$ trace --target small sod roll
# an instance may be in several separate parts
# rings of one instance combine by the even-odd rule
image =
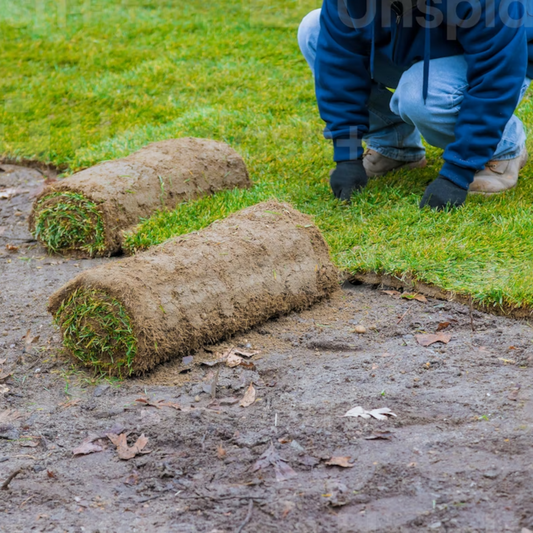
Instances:
[[[62,331],[64,345],[75,360],[99,372],[123,377],[148,371],[159,363],[185,355],[206,344],[219,341],[228,336],[263,322],[272,317],[308,307],[338,288],[338,272],[330,260],[328,248],[321,234],[310,218],[284,203],[269,201],[247,208],[213,224],[204,230],[174,238],[145,252],[83,272],[50,297],[49,310]]]
[[[103,256],[115,254],[121,251],[124,232],[132,229],[139,223],[141,218],[147,218],[159,209],[174,209],[178,203],[226,189],[245,188],[251,186],[244,160],[227,144],[205,139],[183,138],[153,143],[123,159],[105,162],[77,173],[68,178],[55,183],[36,198],[29,221],[30,229],[34,236],[52,252],[77,251],[94,256]]]

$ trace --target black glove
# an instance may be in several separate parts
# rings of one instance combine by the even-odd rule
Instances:
[[[446,206],[457,207],[462,206],[467,196],[468,191],[458,186],[443,176],[439,175],[434,181],[430,183],[426,189],[420,204],[420,208],[427,206],[437,210],[443,210]]]
[[[336,167],[331,174],[330,179],[330,185],[335,197],[341,200],[350,200],[353,193],[359,191],[365,187],[368,181],[367,175],[361,159],[338,162]]]

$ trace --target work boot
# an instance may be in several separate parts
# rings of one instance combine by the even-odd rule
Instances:
[[[389,158],[372,149],[368,149],[364,155],[363,164],[368,177],[376,177],[385,175],[389,172],[401,169],[407,169],[422,168],[426,166],[427,162],[424,156],[420,159],[416,161],[400,161]]]
[[[469,193],[490,195],[503,192],[516,186],[519,172],[525,165],[528,159],[528,154],[525,147],[518,157],[507,160],[490,161],[483,170],[476,172],[473,183],[469,187]]]

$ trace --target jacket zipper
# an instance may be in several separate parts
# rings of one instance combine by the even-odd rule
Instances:
[[[400,0],[392,3],[391,6],[392,11],[396,14],[396,31],[394,39],[392,55],[392,59],[393,63],[396,63],[396,53],[397,45],[399,37],[400,29],[400,23],[404,15],[409,12],[414,10],[414,6],[403,12],[403,5]],[[397,7],[398,5],[402,7]]]

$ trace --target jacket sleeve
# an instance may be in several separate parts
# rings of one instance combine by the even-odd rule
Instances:
[[[468,87],[455,126],[455,141],[446,148],[443,157],[445,161],[440,174],[466,189],[473,180],[476,170],[481,170],[494,154],[507,123],[512,116],[518,103],[527,68],[527,45],[523,3],[504,0],[481,0],[473,3],[451,0],[443,4],[447,26],[457,28],[457,39],[464,50],[464,56],[467,63],[467,77]]]
[[[360,30],[354,28],[350,21],[345,5],[342,0],[324,0],[321,15],[315,67],[315,80],[317,100],[321,118],[326,122],[324,137],[333,140],[335,161],[353,160],[362,156],[363,149],[361,143],[363,135],[367,133],[369,128],[368,101],[371,88],[368,47],[365,43]]]

